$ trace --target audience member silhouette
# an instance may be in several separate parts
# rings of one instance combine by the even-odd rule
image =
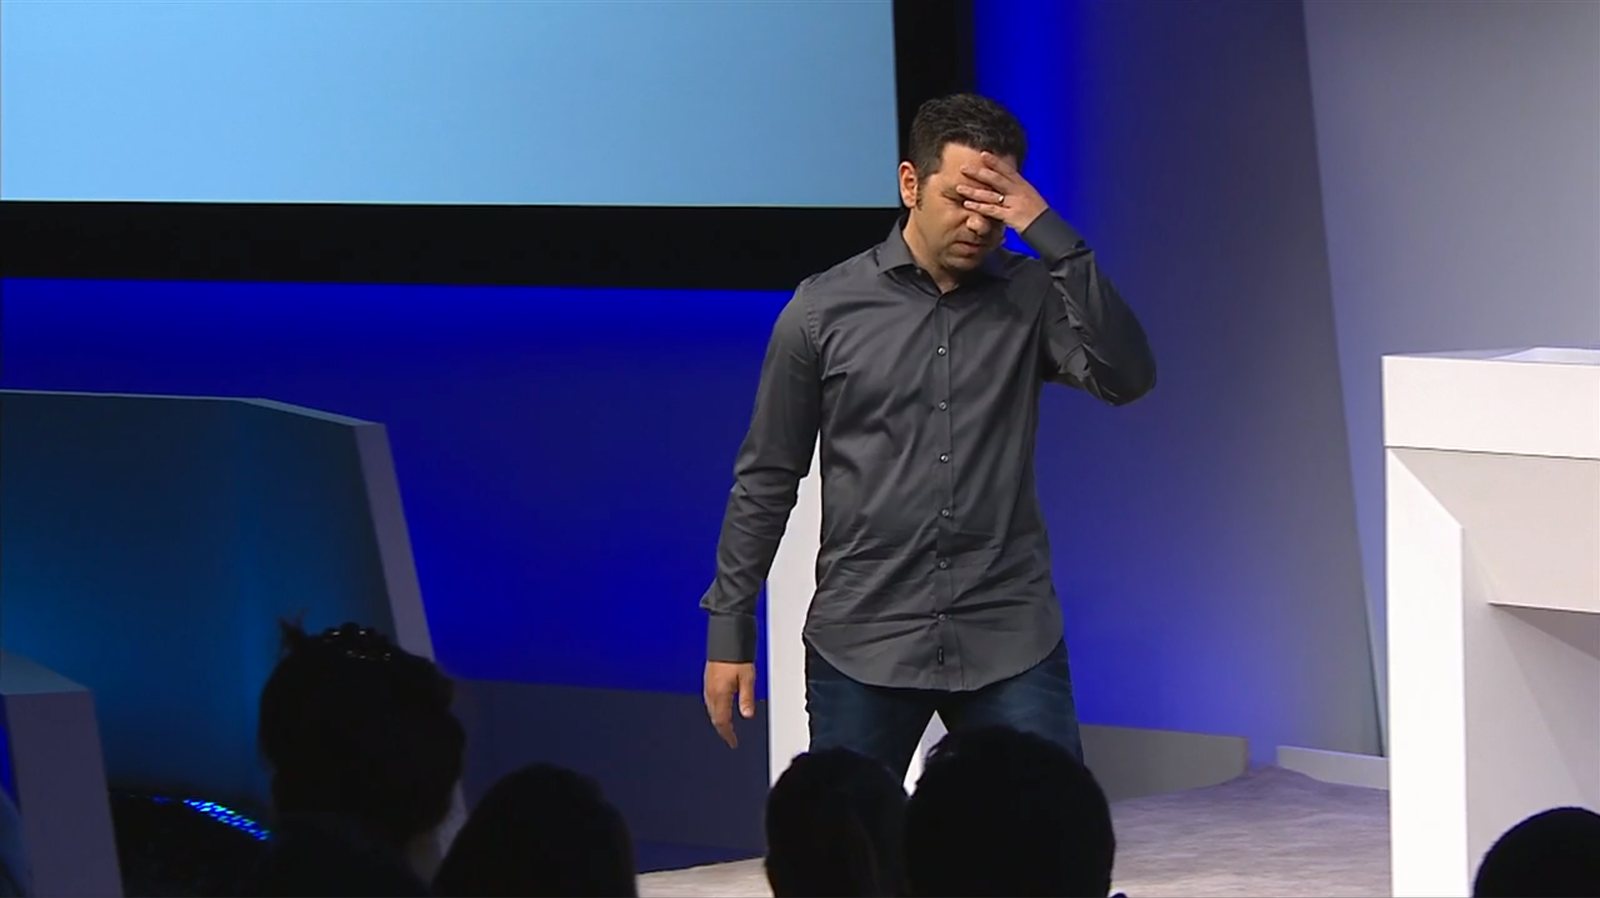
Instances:
[[[833,749],[797,756],[770,792],[766,808],[766,875],[776,898],[800,898],[804,896],[896,896],[905,894],[903,854],[906,795],[901,784],[885,765],[845,749]]]
[[[1501,898],[1506,895],[1527,898],[1555,898],[1567,896],[1600,896],[1600,814],[1578,807],[1562,807],[1533,815],[1504,833],[1486,855],[1476,876],[1473,893],[1478,898]]]
[[[911,893],[920,896],[1108,896],[1116,845],[1106,796],[1088,770],[1065,749],[1036,735],[998,727],[950,733],[933,750],[907,807],[906,862]]]
[[[274,831],[261,859],[237,891],[247,898],[269,898],[275,896],[338,898],[421,898],[430,894],[426,884],[393,847],[370,836],[363,827],[334,815],[298,815],[287,819],[280,829]]]
[[[123,896],[127,898],[179,898],[226,895],[235,891],[242,876],[258,864],[264,847],[257,837],[171,795],[115,789],[110,794],[110,808]]]
[[[632,841],[625,821],[592,780],[576,772],[547,764],[533,764],[512,773],[497,782],[475,807],[443,861],[433,883],[433,894],[455,898],[486,896],[589,896],[633,898],[637,893]]]
[[[259,725],[260,747],[271,770],[276,834],[244,891],[262,894],[424,894],[425,885],[408,866],[407,857],[446,817],[463,765],[464,729],[451,711],[453,685],[432,662],[403,650],[376,631],[349,623],[311,637],[296,624],[283,626],[284,653],[261,694]]]

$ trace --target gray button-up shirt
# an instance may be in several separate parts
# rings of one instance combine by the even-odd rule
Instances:
[[[1053,585],[1049,543],[1036,496],[1034,459],[1040,389],[1047,380],[1078,387],[1114,405],[1132,401],[1152,388],[1156,370],[1143,330],[1072,227],[1049,210],[1021,234],[1040,260],[999,249],[954,290],[944,295],[915,263],[898,225],[884,243],[803,282],[777,319],[764,362],[751,425],[739,452],[717,553],[717,576],[700,604],[709,614],[708,659],[751,662],[756,644],[754,609],[820,434],[823,497],[821,547],[804,638],[824,659],[855,680],[873,685],[944,690],[973,690],[1026,670],[1047,656],[1062,636],[1061,611]]]

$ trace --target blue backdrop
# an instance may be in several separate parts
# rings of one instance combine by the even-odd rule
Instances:
[[[715,544],[770,325],[788,294],[516,288],[6,280],[0,330],[4,387],[264,397],[384,422],[389,430],[425,602],[439,658],[454,673],[464,677],[698,693],[705,619],[696,602],[713,575]]]

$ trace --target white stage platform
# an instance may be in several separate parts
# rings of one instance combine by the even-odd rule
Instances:
[[[1531,349],[1386,357],[1384,361],[1384,424],[1386,451],[1390,769],[1395,895],[1466,895],[1482,856],[1504,831],[1533,813],[1568,804],[1600,809],[1600,349]]]

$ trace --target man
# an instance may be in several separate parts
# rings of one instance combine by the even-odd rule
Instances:
[[[816,592],[805,624],[807,696],[812,751],[841,746],[878,759],[903,777],[924,729],[935,711],[952,732],[999,724],[1039,734],[1081,757],[1059,603],[1053,587],[1049,545],[1036,497],[1033,464],[1040,389],[1046,380],[1078,387],[1113,405],[1131,402],[1153,387],[1155,367],[1142,329],[1080,238],[1020,174],[1026,139],[1016,118],[992,100],[964,93],[927,102],[913,119],[909,158],[898,167],[904,214],[884,243],[802,283],[777,319],[765,359],[751,426],[740,451],[719,544],[716,579],[700,603],[710,614],[704,697],[712,722],[729,746],[736,746],[731,706],[748,718],[754,714],[755,605],[821,432],[823,516]],[[1038,260],[998,248],[1008,227],[1040,254]],[[1071,446],[1052,447],[1071,459]]]

